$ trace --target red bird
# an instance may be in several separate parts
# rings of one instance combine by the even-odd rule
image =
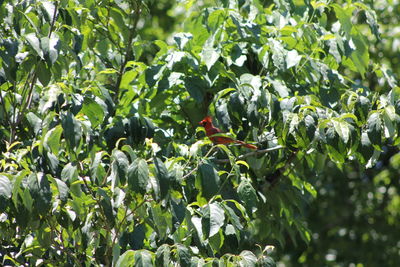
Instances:
[[[206,116],[199,124],[203,126],[205,128],[206,134],[209,138],[214,144],[223,144],[236,143],[241,145],[242,146],[252,149],[257,149],[256,145],[249,144],[242,141],[223,136],[212,136],[214,135],[222,132],[221,130],[215,127],[212,123],[212,117],[208,116]]]

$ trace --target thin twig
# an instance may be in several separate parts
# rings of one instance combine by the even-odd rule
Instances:
[[[248,157],[261,155],[264,154],[277,150],[285,148],[283,147],[285,146],[278,145],[278,146],[270,148],[259,150],[251,152],[241,155],[237,157],[237,160],[242,160]],[[215,159],[214,162],[219,163],[228,163],[231,161],[228,159]]]
[[[51,25],[50,30],[48,36],[48,38],[50,38],[52,33],[54,29],[54,25],[57,17],[57,12],[59,1],[56,1],[55,4],[53,16]]]

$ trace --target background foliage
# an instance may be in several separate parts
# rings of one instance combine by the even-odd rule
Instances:
[[[399,74],[399,18],[392,15],[400,12],[398,1],[204,1],[22,1],[1,1],[0,88],[0,149],[0,260],[3,265],[144,265],[213,265],[274,266],[277,260],[287,265],[318,266],[379,265],[394,266],[399,256],[399,168],[400,90],[396,78]],[[213,115],[216,125],[238,139],[256,143],[260,148],[256,153],[237,146],[213,146],[197,123],[206,115]]]

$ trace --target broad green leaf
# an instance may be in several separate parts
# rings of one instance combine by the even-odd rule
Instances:
[[[183,32],[175,34],[173,38],[175,42],[180,50],[183,50],[186,44],[192,39],[193,39],[193,35],[190,33],[186,32]]]
[[[220,179],[215,169],[212,165],[208,164],[201,164],[199,168],[198,175],[198,179],[200,179],[201,187],[202,190],[201,193],[205,198],[209,200],[210,199],[219,191],[219,187]]]
[[[366,121],[368,114],[369,111],[371,107],[371,104],[369,99],[363,96],[358,96],[356,102],[355,101],[354,112],[355,114],[360,121]]]
[[[138,158],[129,166],[127,171],[128,179],[128,184],[131,190],[138,193],[145,194],[149,178],[149,172],[147,163],[144,159]]]
[[[66,202],[68,199],[69,188],[68,188],[67,184],[62,181],[62,180],[55,178],[55,182],[56,182],[59,193],[60,200]]]
[[[46,149],[51,151],[54,155],[58,155],[58,154],[60,150],[60,140],[63,130],[62,126],[61,125],[57,125],[57,126],[49,130],[46,134],[44,140],[44,146]]]
[[[220,204],[215,202],[209,205],[210,219],[210,228],[209,237],[211,237],[218,233],[221,228],[224,224],[225,220],[225,216],[224,211]]]
[[[82,128],[80,122],[75,118],[71,112],[67,112],[67,113],[62,115],[61,117],[61,121],[65,138],[69,147],[69,149],[73,150],[79,145],[81,137],[82,137]]]
[[[376,150],[381,150],[381,145],[382,141],[381,137],[382,131],[382,124],[380,114],[381,113],[375,112],[369,116],[367,123],[367,131],[368,137],[372,144]]]
[[[144,242],[146,235],[145,237],[146,226],[143,224],[137,224],[139,225],[135,225],[133,232],[129,234],[129,243],[132,249],[139,250],[137,249],[142,249],[144,245],[143,240]]]
[[[127,40],[129,37],[129,30],[127,26],[127,24],[124,19],[126,16],[121,10],[116,8],[110,7],[109,10],[110,17],[112,18],[115,23],[114,25],[116,25],[124,40],[122,41],[127,41]]]
[[[369,59],[368,45],[367,41],[366,41],[364,36],[361,33],[357,32],[356,34],[352,34],[352,39],[349,41],[354,43],[355,49],[352,53],[351,57],[358,71],[361,75],[363,77],[368,68],[370,57]]]
[[[204,47],[201,53],[201,59],[206,65],[208,70],[212,69],[211,68],[219,58],[220,56],[220,52],[216,49],[212,47]]]
[[[283,71],[287,69],[286,62],[286,57],[287,51],[285,50],[280,42],[274,39],[273,39],[270,44],[270,51],[271,49],[273,63],[275,67]]]
[[[12,186],[10,181],[8,177],[4,175],[0,175],[0,212],[2,212],[7,208],[10,197],[11,199],[12,193]]]
[[[332,122],[336,132],[346,145],[348,143],[350,135],[350,129],[348,125],[349,124],[344,121],[340,120],[335,120],[335,118]]]
[[[105,152],[104,151],[100,151],[93,155],[93,157],[91,162],[90,169],[91,177],[92,181],[97,181],[100,185],[104,180],[105,171],[102,163],[102,159],[105,154]]]
[[[255,190],[248,179],[242,177],[242,181],[241,181],[237,190],[239,197],[248,212],[251,213],[255,212],[258,208],[257,207],[258,200],[257,195]]]
[[[392,138],[394,137],[396,132],[396,128],[395,127],[396,123],[399,124],[399,119],[396,120],[395,108],[392,106],[387,106],[386,108],[385,106],[384,113],[382,114],[384,125],[384,130],[385,138]]]
[[[135,70],[127,70],[122,76],[120,85],[120,89],[123,89],[130,90],[132,86],[131,83],[133,81],[134,81],[138,74],[139,73]]]
[[[38,135],[42,127],[42,120],[35,114],[31,112],[27,113],[29,114],[26,114],[27,119],[29,122],[34,131],[35,135]]]
[[[166,244],[161,244],[163,245],[159,246],[156,252],[156,257],[155,262],[156,266],[159,266],[168,267],[170,263],[171,251],[170,247]]]
[[[35,33],[30,33],[25,36],[25,37],[28,42],[32,48],[36,51],[37,55],[44,59],[43,52],[41,49],[40,42],[39,38],[37,37]]]
[[[223,9],[216,9],[218,10],[214,10],[211,14],[209,14],[207,22],[208,22],[208,26],[212,29],[212,32],[214,32],[225,22],[226,18],[226,11]]]
[[[28,184],[29,192],[34,202],[35,211],[36,211],[41,215],[46,215],[51,207],[52,192],[50,186],[47,176],[42,173],[32,173],[28,179]]]
[[[269,81],[272,83],[274,89],[279,95],[282,98],[289,96],[289,89],[283,81],[274,79]]]
[[[160,193],[161,199],[164,199],[167,195],[169,191],[170,185],[170,178],[167,170],[164,163],[163,164],[162,160],[156,157],[153,158],[154,162],[156,174],[156,177],[160,187]],[[143,172],[145,171],[143,170],[142,170]]]
[[[122,254],[119,258],[115,266],[118,267],[126,267],[135,266],[135,257],[136,251],[132,250],[128,250]]]
[[[60,46],[60,41],[58,37],[58,36],[53,33],[51,37],[45,37],[41,38],[40,43],[44,58],[45,59],[48,66],[52,66],[57,60],[59,54]]]
[[[203,227],[202,218],[200,218],[196,216],[192,216],[191,218],[191,222],[193,225],[197,233],[198,237],[200,241],[200,242],[204,242],[203,229]]]
[[[205,94],[205,90],[206,88],[205,83],[200,77],[196,76],[186,76],[184,80],[184,84],[186,89],[189,93],[191,97],[195,99],[198,103],[202,102]]]
[[[190,266],[190,261],[191,257],[188,248],[183,245],[179,244],[177,244],[177,253],[178,261],[180,264],[180,266]]]
[[[94,100],[88,97],[85,97],[81,111],[82,113],[88,117],[91,123],[93,128],[94,128],[103,123],[104,115],[104,111],[101,105],[99,104]]]
[[[273,258],[268,256],[261,256],[263,257],[259,257],[257,261],[257,266],[264,267],[276,267],[276,264]]]
[[[239,256],[241,257],[240,264],[242,266],[248,266],[246,267],[256,266],[257,260],[257,258],[251,251],[245,250],[241,252]]]
[[[286,58],[286,63],[287,69],[292,68],[290,67],[296,66],[298,65],[302,57],[301,54],[300,56],[296,50],[292,50],[288,52]]]
[[[142,267],[153,266],[153,254],[150,252],[146,250],[138,250],[140,251],[135,251],[135,255],[134,258],[135,258],[134,262],[135,262],[134,266],[137,267]]]
[[[107,223],[109,226],[110,227],[114,227],[116,218],[114,213],[110,198],[107,194],[106,192],[99,188],[98,193],[101,197],[101,199],[99,203],[101,207],[102,211],[107,221]]]
[[[50,69],[47,64],[43,61],[40,61],[37,66],[37,76],[39,80],[42,84],[43,86],[47,86],[49,83],[51,79],[51,73]]]
[[[42,1],[40,2],[42,6],[42,7],[45,11],[46,16],[45,17],[47,21],[51,23],[53,21],[55,13],[55,6],[53,2],[47,1]]]
[[[77,169],[76,165],[75,165],[71,163],[67,163],[64,167],[62,171],[61,172],[61,177],[62,181],[71,183],[72,182],[76,180],[78,173],[77,174]]]
[[[117,179],[118,177],[120,182],[120,183],[125,184],[126,182],[127,172],[129,164],[129,161],[127,156],[122,151],[118,150],[114,150],[112,156],[113,162],[112,167],[113,175],[115,175]]]
[[[224,210],[225,209],[227,217],[227,221],[228,219],[232,225],[238,230],[242,230],[243,228],[243,226],[239,217],[232,208],[228,206],[228,205],[224,203],[223,206]]]

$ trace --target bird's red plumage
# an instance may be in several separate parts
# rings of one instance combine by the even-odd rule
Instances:
[[[212,136],[218,133],[222,133],[223,132],[212,124],[212,117],[208,116],[206,116],[199,124],[203,126],[205,128],[206,134],[214,144],[223,144],[236,143],[248,148],[252,149],[256,149],[258,148],[254,145],[245,143],[245,142],[222,136]]]

